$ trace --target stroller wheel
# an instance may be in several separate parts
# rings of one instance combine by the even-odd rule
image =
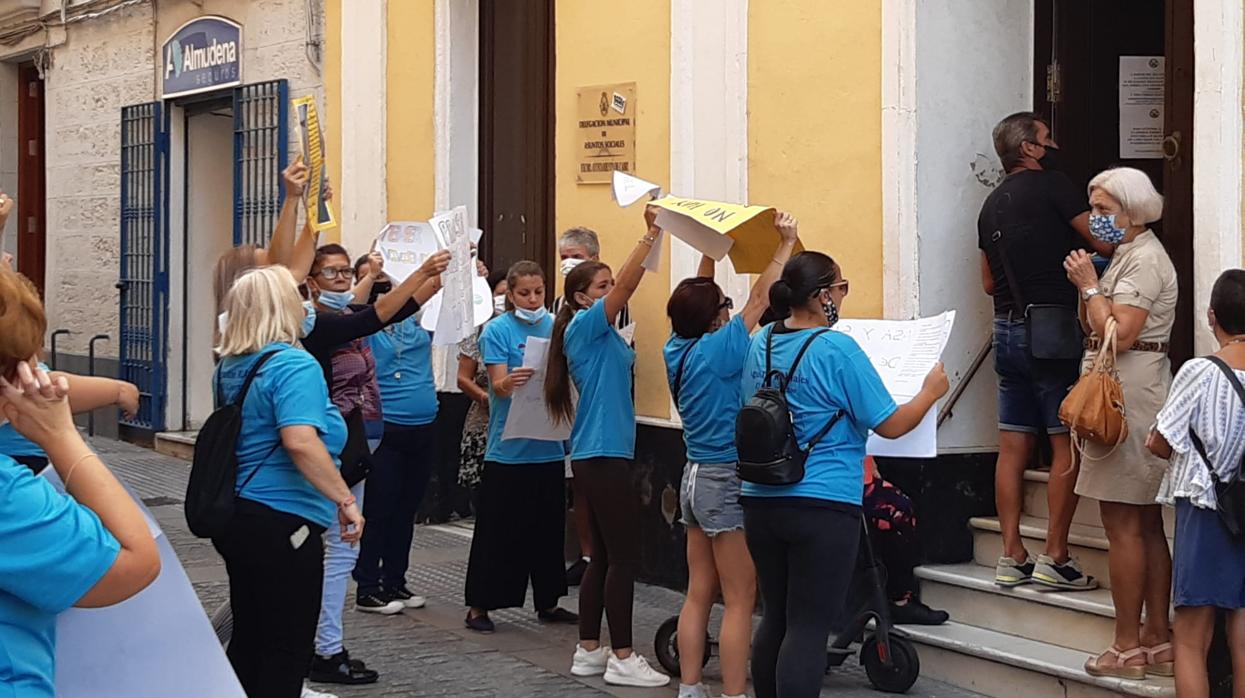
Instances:
[[[919,675],[920,669],[919,657],[915,648],[910,641],[892,633],[889,639],[890,657],[883,657],[883,647],[876,636],[870,636],[861,647],[860,660],[873,686],[880,691],[891,693],[905,693],[915,682]]]
[[[673,616],[662,623],[655,634],[654,646],[654,652],[659,663],[666,672],[673,676],[678,676],[681,670],[677,634],[679,616]],[[712,654],[712,639],[706,634],[704,657],[701,666],[707,665]]]

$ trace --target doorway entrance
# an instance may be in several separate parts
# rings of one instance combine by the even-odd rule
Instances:
[[[1035,0],[1034,103],[1037,111],[1047,118],[1061,150],[1064,171],[1079,185],[1086,185],[1093,175],[1111,166],[1129,166],[1145,171],[1165,198],[1163,219],[1154,226],[1177,270],[1180,294],[1170,352],[1174,369],[1194,355],[1193,175],[1194,49],[1193,3],[1183,0]],[[1162,97],[1147,106],[1144,94],[1147,68],[1162,77]]]
[[[33,61],[18,65],[19,91],[18,125],[19,142],[18,175],[17,255],[18,271],[31,280],[43,295],[45,286],[46,250],[46,182],[45,159],[45,100],[44,83]]]

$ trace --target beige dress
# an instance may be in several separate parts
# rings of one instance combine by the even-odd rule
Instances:
[[[1113,453],[1111,447],[1087,444],[1075,490],[1077,494],[1102,501],[1141,505],[1154,504],[1168,463],[1151,454],[1145,447],[1146,438],[1166,398],[1172,379],[1168,355],[1153,352],[1125,351],[1121,347],[1117,364],[1123,389],[1128,431],[1127,439]],[[1149,312],[1137,341],[1163,343],[1170,341],[1178,295],[1177,276],[1173,265],[1162,244],[1152,231],[1147,230],[1131,242],[1119,246],[1100,282],[1103,295],[1114,303],[1143,309]],[[1083,371],[1089,366],[1093,355],[1086,354]]]

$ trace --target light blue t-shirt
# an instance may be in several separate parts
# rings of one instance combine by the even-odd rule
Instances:
[[[335,463],[340,467],[339,456],[348,438],[345,423],[338,409],[331,403],[322,368],[312,355],[301,349],[287,344],[273,343],[254,354],[221,359],[216,377],[225,401],[234,400],[250,368],[262,353],[276,352],[260,370],[251,386],[243,406],[241,431],[237,444],[238,484],[246,483],[239,495],[243,498],[264,504],[276,510],[296,515],[327,528],[337,522],[336,504],[314,487],[298,469],[282,445],[280,430],[292,426],[310,426],[315,428]]]
[[[417,318],[413,316],[399,323],[396,323],[373,335],[369,339],[376,367],[376,377],[380,392],[385,421],[404,426],[426,425],[435,421],[438,411],[438,400],[432,372],[431,335],[421,327]]]
[[[770,486],[744,482],[742,492],[744,497],[802,497],[860,505],[863,497],[863,466],[868,431],[877,427],[894,413],[897,407],[869,358],[851,337],[835,331],[829,331],[817,337],[797,368],[787,392],[798,442],[805,443],[818,433],[838,411],[845,414],[813,449],[805,464],[805,476],[801,482],[787,486]],[[765,374],[766,339],[774,326],[770,325],[753,336],[742,376],[742,393],[745,400],[752,396],[761,385]],[[774,333],[772,363],[773,370],[788,371],[799,349],[815,329]]]
[[[598,300],[590,308],[576,312],[565,331],[564,350],[572,379],[579,394],[577,413],[571,436],[571,455],[574,460],[609,457],[630,459],[634,457],[636,426],[631,384],[635,352],[625,341],[606,316],[604,300]]]
[[[489,401],[489,423],[485,460],[506,464],[532,464],[560,462],[565,458],[563,442],[526,439],[501,439],[512,399],[499,397],[493,392],[490,380]],[[554,321],[549,315],[534,325],[521,321],[510,311],[487,323],[479,340],[480,353],[485,365],[504,365],[509,369],[521,367],[528,337],[550,338]]]
[[[0,426],[0,455],[6,455],[14,458],[26,457],[47,458],[46,453],[37,445],[19,434],[13,426],[7,422]],[[50,370],[46,364],[41,362],[37,365],[46,372]]]
[[[688,339],[672,334],[664,349],[668,383],[674,387],[680,365],[683,361],[683,374],[677,390],[679,399],[678,410],[681,418],[688,459],[694,463],[709,464],[730,464],[738,461],[734,442],[736,417],[741,404],[740,381],[750,340],[742,315],[736,315],[726,325],[697,339]]]
[[[7,698],[50,698],[55,695],[56,615],[68,609],[98,583],[115,562],[121,546],[92,511],[54,489],[48,481],[8,458],[0,455],[0,696]]]

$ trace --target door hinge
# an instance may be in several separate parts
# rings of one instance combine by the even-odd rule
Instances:
[[[33,234],[38,233],[37,218],[33,216],[27,217],[27,234]]]
[[[1046,99],[1048,103],[1057,103],[1061,102],[1062,96],[1062,87],[1061,66],[1057,61],[1047,65],[1046,88]]]
[[[37,98],[39,95],[39,82],[32,81],[27,84],[28,90],[28,96],[32,98]]]
[[[38,139],[28,139],[28,156],[32,157],[36,157],[38,153]]]

